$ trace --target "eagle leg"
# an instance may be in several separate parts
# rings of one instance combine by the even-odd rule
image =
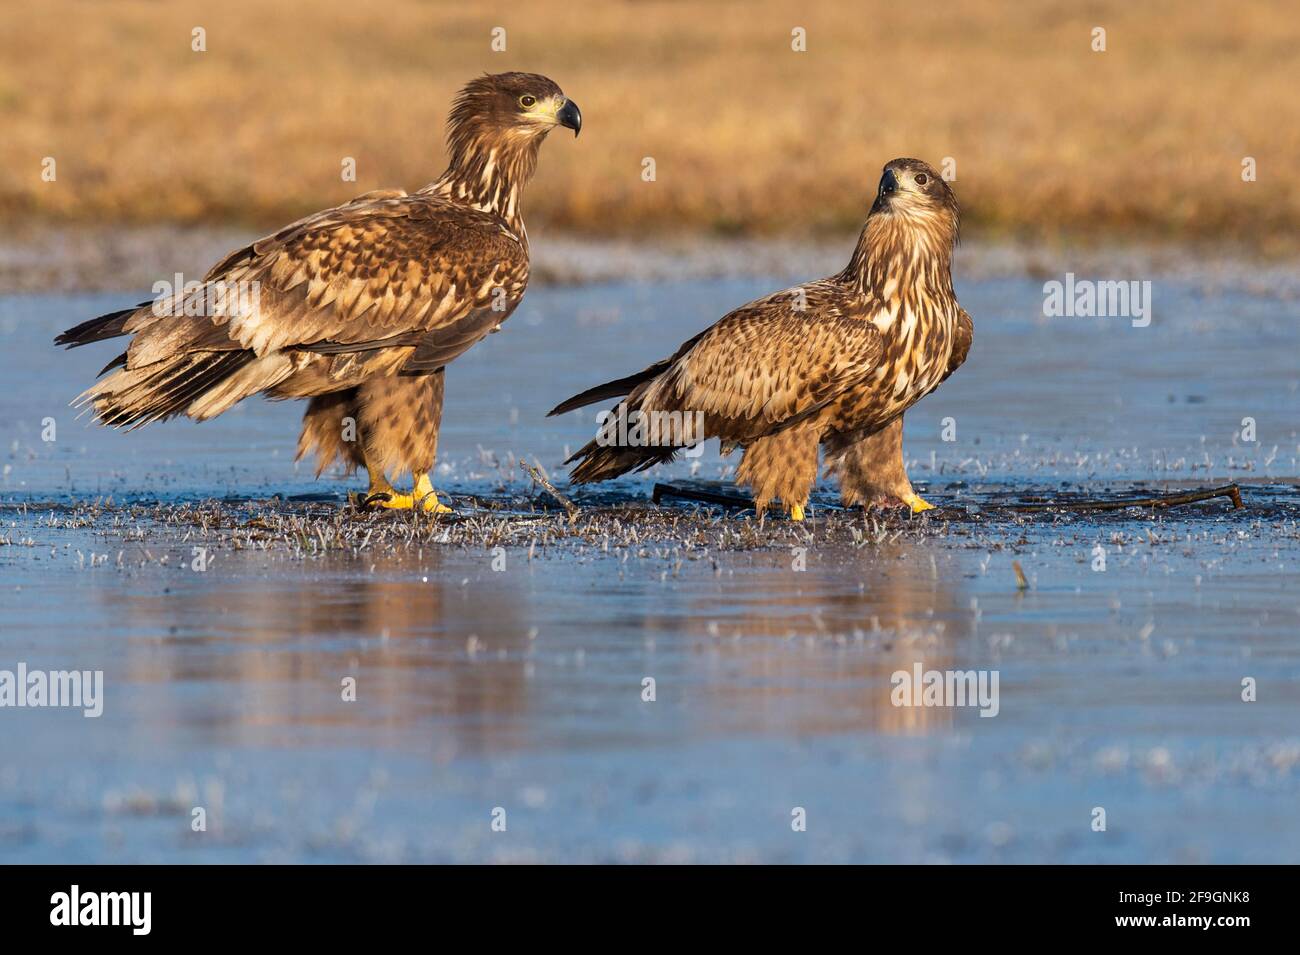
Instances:
[[[362,451],[370,478],[370,488],[362,500],[363,506],[408,510],[418,508],[430,513],[452,513],[452,509],[439,502],[428,476],[435,460],[443,397],[444,375],[441,370],[431,374],[412,376],[389,376],[372,379],[360,386],[358,397],[359,412],[358,428],[363,437]],[[395,476],[409,471],[415,480],[412,493],[401,493],[394,489],[385,476],[390,469]]]
[[[757,513],[762,513],[773,499],[780,499],[793,521],[802,520],[817,473],[819,434],[816,422],[808,422],[756,439],[747,445],[736,475],[737,482],[748,485],[752,490]]]
[[[903,415],[899,414],[880,430],[867,434],[855,433],[832,436],[827,443],[827,473],[839,479],[841,487],[841,499],[844,506],[882,507],[906,505],[914,515],[935,507],[916,494],[906,474],[902,449]]]

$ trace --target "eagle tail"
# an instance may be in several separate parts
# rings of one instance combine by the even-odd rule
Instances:
[[[641,384],[649,381],[663,372],[670,363],[660,362],[642,371],[629,376],[604,383],[588,389],[564,401],[548,412],[548,416],[556,416],[592,404],[628,394]]]
[[[603,446],[593,440],[571,456],[565,464],[577,463],[570,473],[570,482],[577,484],[595,483],[613,479],[627,473],[643,471],[657,464],[672,461],[678,449],[671,447],[631,447],[608,445]]]
[[[121,367],[80,395],[74,405],[93,405],[95,419],[106,426],[134,428],[184,414],[199,421],[214,417],[244,398],[277,384],[293,372],[289,357],[279,352],[259,358],[250,350],[185,352],[138,368]]]
[[[640,472],[659,464],[672,461],[680,450],[704,438],[702,423],[691,426],[681,412],[668,415],[667,431],[658,425],[652,425],[648,430],[636,424],[643,414],[656,415],[655,410],[645,407],[647,403],[655,403],[652,396],[641,389],[620,403],[603,419],[598,437],[587,443],[563,463],[575,465],[570,473],[570,481],[579,484],[594,483],[609,480],[631,472]],[[625,431],[624,422],[632,426]]]
[[[55,344],[73,348],[116,337],[126,334],[125,325],[141,306],[108,313],[79,324],[62,332],[54,340]]]

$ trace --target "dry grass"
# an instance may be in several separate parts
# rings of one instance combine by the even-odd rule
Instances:
[[[553,136],[527,200],[530,222],[596,233],[673,229],[725,232],[844,228],[859,221],[883,161],[898,155],[957,159],[957,189],[970,222],[987,229],[1053,231],[1059,228],[1178,235],[1283,236],[1300,225],[1294,160],[1300,155],[1299,19],[1291,2],[998,3],[970,0],[949,3],[645,2],[587,5],[564,0],[458,3],[227,0],[218,4],[44,1],[0,6],[0,216],[7,220],[226,222],[270,225],[374,187],[422,185],[441,171],[443,114],[457,86],[476,72],[524,69],[550,73],[582,107],[587,127],[579,141]],[[1241,182],[1240,161],[1249,154],[1258,160],[1259,182]],[[489,31],[507,27],[509,52],[490,52]],[[190,52],[190,30],[206,27],[208,53]],[[1090,51],[1091,27],[1107,28],[1108,52]],[[808,53],[790,51],[793,26],[807,28]],[[358,182],[341,182],[340,161],[357,157]],[[44,156],[58,159],[58,182],[40,181]],[[657,159],[657,182],[640,179],[644,156]]]

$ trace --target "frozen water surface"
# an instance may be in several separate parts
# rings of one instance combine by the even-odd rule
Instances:
[[[959,282],[977,337],[966,367],[907,415],[910,473],[942,515],[867,519],[837,510],[828,487],[805,528],[680,502],[649,505],[654,480],[727,478],[717,453],[577,498],[584,510],[573,533],[515,466],[521,456],[551,470],[593,431],[595,410],[547,420],[544,411],[580,388],[645,366],[733,306],[785,284],[781,278],[535,288],[505,328],[451,366],[438,484],[462,511],[449,527],[398,515],[342,515],[344,492],[358,483],[292,463],[300,406],[254,400],[203,426],[177,421],[125,435],[85,425],[66,405],[114,353],[111,343],[63,354],[49,345],[57,330],[137,299],[114,294],[0,298],[0,413],[5,449],[0,497],[0,668],[103,670],[104,715],[87,720],[78,709],[0,709],[0,859],[7,861],[825,861],[1294,862],[1300,849],[1300,601],[1297,597],[1297,300],[1184,277],[1155,281],[1154,320],[1043,318],[1041,280]],[[1241,482],[1246,508],[1220,500],[1159,512],[1015,515],[999,506],[1028,496],[1145,494]],[[890,675],[921,661],[925,669],[997,671],[999,711],[892,706]],[[190,831],[194,806],[207,809],[207,832]],[[356,678],[356,702],[341,700],[343,678]],[[192,570],[196,546],[212,557],[205,572]],[[1256,681],[1257,702],[1241,701],[1244,678]],[[1106,831],[1092,831],[1094,807],[1106,809]],[[806,811],[807,831],[792,831],[794,809]]]

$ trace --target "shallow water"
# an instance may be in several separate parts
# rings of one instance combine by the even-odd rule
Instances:
[[[0,523],[0,667],[104,670],[104,715],[92,720],[71,709],[0,709],[0,858],[10,861],[440,860],[1286,862],[1300,850],[1300,606],[1297,602],[1297,301],[1159,280],[1150,328],[1119,319],[1043,319],[1041,281],[1003,279],[958,285],[977,330],[968,364],[906,418],[911,476],[948,518],[865,520],[835,511],[830,488],[804,530],[772,522],[745,547],[751,517],[672,506],[682,527],[708,526],[705,547],[646,530],[639,544],[623,528],[613,544],[514,533],[497,552],[487,537],[343,547],[240,546],[198,524],[161,518],[177,503],[218,497],[237,522],[265,508],[302,509],[325,522],[355,481],[321,478],[292,461],[299,407],[255,401],[203,426],[177,421],[125,435],[78,423],[66,404],[113,354],[110,344],[63,354],[47,344],[57,330],[131,300],[117,295],[0,298],[0,422],[6,430]],[[536,459],[558,479],[563,455],[591,435],[595,410],[550,420],[543,411],[583,386],[644,366],[734,305],[783,284],[778,279],[534,289],[505,329],[451,366],[438,483],[470,517],[485,503],[508,501],[519,519],[534,505],[515,458]],[[1243,511],[1222,500],[1167,511],[1010,518],[997,504],[1063,490],[1106,496],[1230,482],[1246,485]],[[925,668],[997,671],[999,711],[892,706],[890,675],[921,661]],[[728,460],[706,455],[588,497],[637,528],[653,480],[725,477]],[[190,831],[192,807],[208,810],[207,832]],[[1257,681],[1258,703],[1241,702],[1243,677]],[[196,545],[214,558],[202,573],[191,569]],[[339,699],[344,677],[356,677],[357,701]],[[1092,831],[1093,807],[1106,809],[1107,831]],[[807,831],[791,831],[794,807],[806,810]],[[1257,441],[1242,440],[1242,418],[1254,418]],[[1029,589],[1017,589],[1012,560],[1024,567]],[[506,831],[491,829],[494,808],[505,809]],[[112,496],[115,507],[88,511],[86,502]],[[315,503],[258,504],[276,495]],[[378,529],[408,519],[379,514]]]

